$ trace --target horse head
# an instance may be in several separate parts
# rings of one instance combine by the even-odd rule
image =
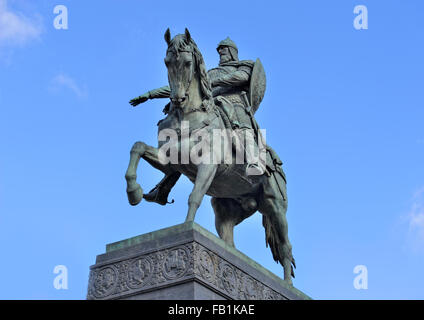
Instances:
[[[164,37],[168,47],[164,61],[168,71],[168,80],[171,91],[170,98],[174,106],[183,108],[188,103],[191,97],[191,103],[195,103],[196,96],[200,99],[200,103],[205,99],[212,99],[212,94],[211,87],[202,56],[196,44],[192,38],[187,28],[184,34],[178,34],[172,40],[169,28],[165,32]]]

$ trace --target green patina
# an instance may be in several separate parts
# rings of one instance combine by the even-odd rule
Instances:
[[[220,58],[218,66],[208,70],[200,51],[188,30],[171,38],[169,28],[164,35],[167,46],[164,62],[167,68],[169,85],[151,90],[130,101],[131,105],[136,106],[151,99],[166,98],[170,100],[165,107],[165,118],[158,122],[158,138],[162,134],[172,132],[174,139],[170,144],[158,139],[158,149],[141,141],[135,142],[130,152],[130,162],[125,176],[127,183],[126,191],[130,205],[137,205],[143,200],[166,206],[169,194],[182,174],[195,184],[189,196],[186,222],[193,222],[197,211],[205,195],[211,196],[211,203],[214,211],[217,234],[230,248],[234,247],[233,228],[258,211],[262,214],[266,243],[272,253],[273,258],[284,267],[284,278],[290,285],[296,265],[288,235],[286,177],[282,167],[282,162],[277,153],[267,144],[254,116],[264,96],[266,87],[266,74],[260,59],[252,60],[239,60],[237,46],[233,40],[226,38],[218,44],[217,49]],[[142,158],[155,168],[163,172],[165,177],[146,195],[137,180],[137,167]],[[188,132],[202,133],[201,141],[214,141],[213,153],[209,148],[204,148],[193,139],[184,139],[188,144],[182,143],[178,137],[184,130],[184,123],[190,123]],[[217,160],[214,155],[221,154],[221,145],[216,146],[214,132],[226,133],[229,129],[232,147],[225,151],[226,155]],[[112,244],[109,249],[153,239],[164,233],[177,232],[172,228],[128,240],[124,243]],[[161,158],[164,151],[174,155],[164,162]],[[182,161],[183,154],[187,154],[189,162]],[[235,143],[231,136],[239,137]],[[197,159],[200,153],[203,159]]]

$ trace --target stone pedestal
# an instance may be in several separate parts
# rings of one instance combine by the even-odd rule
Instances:
[[[90,274],[87,299],[117,299],[188,300],[234,300],[247,299],[251,300],[280,299],[308,299],[310,298],[295,288],[287,286],[284,281],[214,235],[195,223],[185,223],[171,227],[110,244],[106,245],[106,253],[97,256],[96,264],[90,267]]]

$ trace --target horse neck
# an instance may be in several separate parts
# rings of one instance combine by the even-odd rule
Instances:
[[[183,109],[184,113],[184,118],[192,118],[193,116],[198,117],[202,117],[201,114],[204,114],[205,118],[207,116],[207,112],[202,109],[203,96],[200,84],[200,78],[197,72],[193,76],[192,80],[188,89],[188,98],[185,105]],[[193,112],[195,111],[205,111],[203,112]]]

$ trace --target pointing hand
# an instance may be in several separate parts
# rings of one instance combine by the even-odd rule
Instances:
[[[129,101],[130,104],[135,107],[136,106],[139,104],[143,103],[149,99],[149,94],[147,93],[145,94],[144,94],[140,96]]]

